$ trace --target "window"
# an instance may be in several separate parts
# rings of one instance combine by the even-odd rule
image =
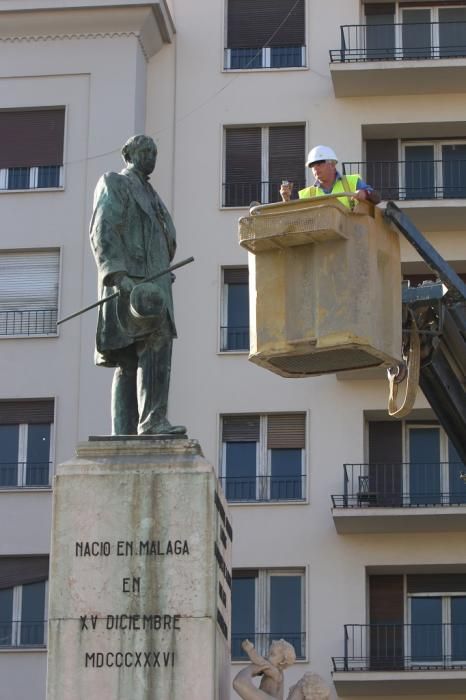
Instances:
[[[0,489],[15,488],[21,487],[26,488],[46,487],[50,486],[51,458],[51,450],[52,442],[51,437],[54,408],[54,400],[25,400],[21,401],[0,401]]]
[[[466,6],[441,7],[437,6],[404,7],[390,3],[365,3],[366,27],[366,55],[368,60],[413,59],[427,59],[466,56]]]
[[[11,110],[0,111],[0,190],[36,189],[43,188],[57,188],[62,186],[63,153],[64,141],[64,124],[65,110],[61,108],[47,109]]]
[[[248,270],[246,266],[236,268],[223,268],[222,310],[221,341],[220,347],[221,351],[249,350],[249,303]]]
[[[297,658],[305,658],[305,580],[303,571],[294,569],[287,570],[240,569],[233,571],[232,590],[232,658],[238,660],[247,658],[241,648],[241,643],[245,639],[252,641],[260,654],[266,655],[272,641],[283,638],[294,646]]]
[[[304,162],[305,158],[305,125],[257,127],[230,127],[225,129],[225,172],[223,188],[223,207],[249,206],[252,201],[266,203],[280,200],[279,189],[283,179],[294,183],[293,197],[297,197],[297,191],[305,186]]]
[[[244,0],[228,0],[225,60],[224,69],[251,69],[300,67],[305,65],[305,23],[304,0]]]
[[[369,464],[363,465],[359,472],[353,471],[352,475],[348,475],[353,488],[358,492],[358,505],[388,506],[453,505],[466,504],[466,484],[460,479],[460,474],[464,467],[456,450],[441,427],[435,423],[424,423],[404,421],[372,421],[368,423],[369,453]]]
[[[368,182],[380,191],[383,199],[398,199],[402,200],[466,198],[466,140],[428,140],[404,141],[397,139],[372,139],[366,141],[366,163],[343,163],[344,173],[362,172]]]
[[[43,250],[41,251],[0,252],[0,336],[23,336],[56,335],[57,331],[58,290],[59,274],[59,250]]]
[[[462,575],[434,575],[430,576],[408,576],[407,581],[410,634],[408,635],[409,655],[413,664],[423,664],[430,665],[436,662],[443,666],[444,660],[450,665],[463,664],[466,660],[466,577]]]
[[[44,646],[46,638],[46,593],[48,573],[48,556],[32,556],[30,557],[0,557],[0,648]]]
[[[437,665],[442,668],[450,668],[466,662],[466,576],[462,574],[441,574],[369,575],[370,647],[370,670],[395,669]]]
[[[297,501],[305,499],[305,413],[289,413],[287,414],[249,415],[238,415],[224,416],[222,422],[222,479],[227,499],[231,502],[284,501]]]

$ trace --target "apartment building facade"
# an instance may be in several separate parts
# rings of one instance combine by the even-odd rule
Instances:
[[[174,349],[169,417],[200,441],[205,455],[215,466],[231,507],[234,532],[232,647],[232,678],[245,662],[239,642],[248,636],[264,654],[271,639],[283,636],[294,644],[298,663],[286,673],[288,686],[311,669],[326,678],[334,697],[466,698],[466,487],[459,477],[462,464],[424,397],[419,395],[413,412],[401,422],[387,419],[387,387],[383,373],[371,371],[305,379],[283,379],[248,362],[249,330],[247,255],[237,243],[237,222],[252,201],[275,202],[282,178],[293,182],[296,189],[312,182],[304,166],[306,152],[318,142],[333,146],[346,173],[358,172],[408,213],[446,260],[460,273],[466,273],[466,2],[364,2],[360,0],[221,0],[156,0],[0,0],[0,202],[3,222],[0,240],[0,339],[2,362],[0,413],[0,700],[45,699],[47,582],[54,466],[72,456],[77,442],[109,431],[110,370],[93,367],[93,348],[96,317],[94,311],[57,328],[56,320],[96,300],[96,273],[87,238],[93,189],[101,173],[122,168],[120,147],[132,133],[148,132],[158,144],[158,159],[152,182],[172,213],[177,230],[179,258],[194,254],[196,262],[178,273],[174,288],[178,336]],[[429,273],[411,246],[401,240],[403,273],[415,283]]]

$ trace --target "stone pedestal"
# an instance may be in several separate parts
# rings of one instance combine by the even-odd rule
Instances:
[[[203,457],[197,441],[182,439],[96,439],[79,445],[76,458],[58,467],[55,483],[50,585],[47,700],[226,700],[229,696],[231,553],[232,532],[227,507],[212,467]]]

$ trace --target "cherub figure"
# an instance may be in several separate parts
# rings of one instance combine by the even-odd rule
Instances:
[[[267,658],[262,657],[256,650],[254,646],[248,639],[242,643],[242,648],[248,656],[252,665],[239,672],[233,682],[233,687],[243,700],[283,700],[284,694],[284,670],[293,664],[296,659],[295,651],[292,645],[284,640],[272,641]],[[262,676],[259,688],[254,685],[251,679],[256,676]]]

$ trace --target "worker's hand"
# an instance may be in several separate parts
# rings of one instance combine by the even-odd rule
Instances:
[[[291,196],[293,188],[293,184],[292,182],[288,182],[288,183],[283,182],[281,185],[280,190],[280,194],[283,202],[288,202],[291,200]]]
[[[368,194],[366,190],[357,190],[354,194],[352,198],[353,200],[362,201],[367,201],[368,199]]]

